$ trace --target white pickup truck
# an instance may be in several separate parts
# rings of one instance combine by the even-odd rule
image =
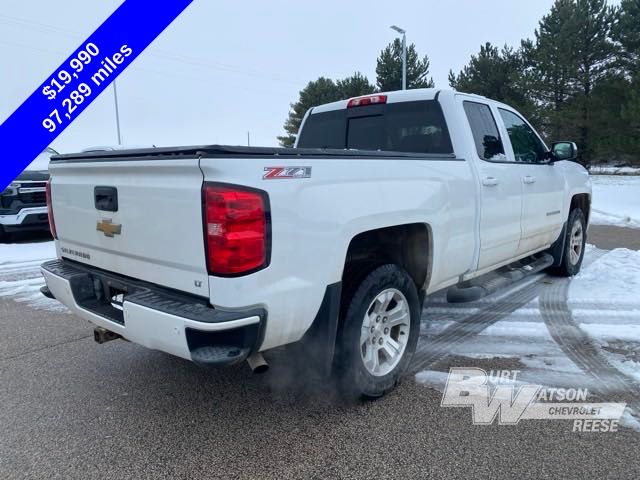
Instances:
[[[552,268],[562,276],[578,272],[583,257],[592,191],[587,171],[574,161],[577,147],[571,142],[554,143],[550,150],[518,111],[483,97],[444,90],[426,89],[375,94],[316,107],[307,112],[294,149],[209,146],[144,149],[59,155],[51,161],[48,193],[51,225],[59,258],[41,266],[47,284],[42,293],[55,298],[96,326],[95,335],[99,343],[119,337],[205,365],[233,364],[247,359],[255,370],[265,366],[261,352],[298,341],[307,342],[306,355],[332,372],[352,393],[375,398],[393,387],[409,364],[419,336],[421,305],[426,295],[446,288],[478,291],[481,276],[517,262],[512,268]]]

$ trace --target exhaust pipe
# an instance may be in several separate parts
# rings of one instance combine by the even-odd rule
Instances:
[[[120,335],[105,329],[101,327],[94,327],[94,340],[99,344],[103,344],[110,341],[122,338]]]
[[[260,352],[254,352],[247,358],[247,362],[254,373],[262,373],[266,372],[269,368],[268,364]]]

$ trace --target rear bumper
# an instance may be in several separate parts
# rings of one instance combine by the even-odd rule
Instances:
[[[0,215],[0,225],[2,225],[6,231],[28,229],[43,229],[48,228],[48,211],[46,206],[41,206],[39,207],[34,207],[22,208],[17,214]]]
[[[252,352],[258,350],[263,338],[266,324],[266,312],[263,308],[229,312],[211,308],[205,299],[168,290],[67,260],[55,260],[43,264],[41,269],[50,294],[81,318],[117,334],[130,341],[152,349],[158,350],[206,365],[229,365],[243,360]],[[116,295],[117,301],[111,302]]]

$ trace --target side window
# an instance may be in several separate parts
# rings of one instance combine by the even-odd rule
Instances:
[[[502,143],[495,120],[488,105],[469,101],[463,101],[464,109],[471,128],[478,155],[482,159],[490,161],[507,161]]]
[[[542,142],[533,130],[522,118],[510,111],[502,109],[498,109],[507,130],[511,144],[513,149],[516,162],[531,163],[536,163],[547,159],[547,150]]]

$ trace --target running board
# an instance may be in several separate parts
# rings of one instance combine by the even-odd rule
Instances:
[[[549,253],[531,256],[501,268],[495,271],[460,284],[453,286],[447,290],[447,301],[450,303],[462,303],[475,301],[509,285],[525,277],[539,272],[553,265],[554,261],[553,257]]]

